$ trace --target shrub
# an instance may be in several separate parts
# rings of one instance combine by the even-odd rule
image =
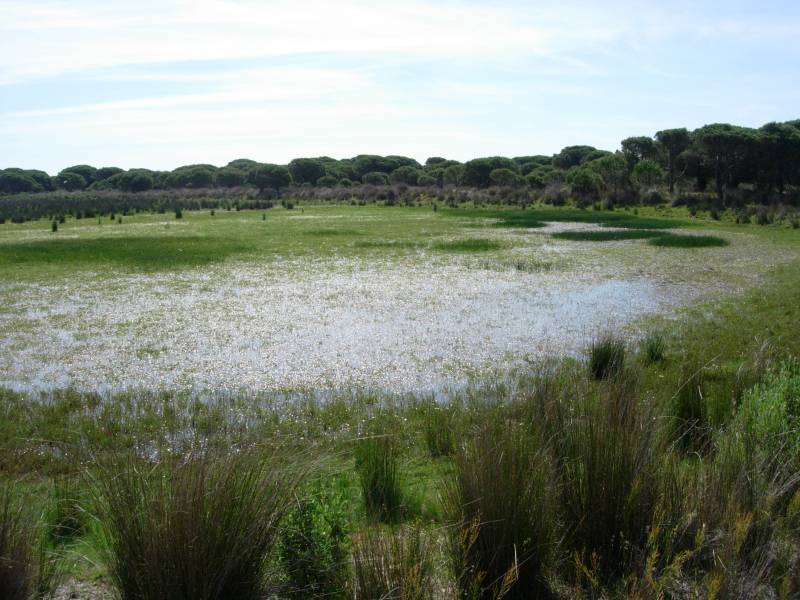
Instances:
[[[359,479],[367,515],[371,519],[386,522],[395,522],[401,519],[407,509],[396,444],[390,435],[381,434],[357,439],[355,451],[355,465]]]
[[[558,537],[556,476],[546,449],[526,428],[498,420],[480,428],[471,441],[459,450],[455,457],[455,473],[446,488],[445,499],[449,516],[457,525],[450,530],[449,548],[452,565],[461,597],[494,598],[506,595],[510,598],[531,598],[548,597],[546,577],[553,566]]]
[[[203,453],[185,458],[172,455],[154,465],[134,457],[113,461],[99,468],[90,478],[94,508],[103,539],[102,556],[111,581],[121,597],[145,600],[164,600],[177,598],[212,599],[238,598],[256,600],[264,597],[266,591],[265,567],[278,539],[278,523],[290,505],[290,498],[297,481],[297,472],[250,454],[222,456]]]
[[[601,337],[592,343],[589,349],[589,370],[593,379],[607,379],[615,377],[621,372],[624,365],[625,353],[625,344],[624,340],[617,338],[610,334],[606,334]]]
[[[38,530],[33,515],[19,502],[14,500],[14,491],[11,485],[5,484],[0,487],[0,597],[4,600],[30,600],[49,597],[58,583],[60,572],[56,560],[46,552],[44,542]]]
[[[423,536],[421,528],[417,526],[394,529],[388,532],[375,528],[370,528],[362,532],[355,538],[353,546],[353,568],[352,597],[367,600],[428,600],[434,597],[432,562],[430,558],[431,549]]]
[[[51,224],[51,231],[53,232],[57,232],[58,230],[58,222],[55,220],[53,220]]]
[[[175,210],[175,218],[178,219],[182,219],[183,215],[182,210],[179,206]]]
[[[340,490],[317,484],[298,497],[281,530],[280,558],[288,579],[289,595],[294,598],[320,597],[331,598],[343,598],[346,587],[348,570],[347,558],[348,524],[344,497]]]

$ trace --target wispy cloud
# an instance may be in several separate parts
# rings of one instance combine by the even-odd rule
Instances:
[[[407,153],[422,159],[432,153],[464,159],[474,155],[552,152],[571,142],[614,148],[620,138],[677,125],[696,126],[706,120],[743,120],[745,124],[795,117],[800,94],[793,83],[800,75],[800,6],[779,0],[766,8],[755,0],[636,2],[632,0],[537,2],[518,0],[407,0],[403,2],[356,0],[141,0],[137,2],[102,2],[98,0],[0,0],[0,167],[14,164],[57,169],[75,161],[165,168],[192,161],[226,161],[242,155],[279,162],[301,154],[353,155],[359,152]]]

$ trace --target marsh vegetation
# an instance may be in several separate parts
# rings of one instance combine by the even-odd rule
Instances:
[[[620,210],[439,208],[309,207],[260,211],[183,212],[181,219],[139,214],[118,223],[68,219],[52,234],[46,221],[0,225],[1,323],[12,334],[3,341],[4,388],[0,392],[0,469],[5,487],[0,536],[0,597],[35,598],[90,582],[97,594],[127,598],[522,598],[795,597],[800,589],[797,529],[800,519],[800,366],[800,306],[791,300],[800,280],[796,231],[693,218],[683,209]],[[409,378],[296,379],[323,364],[352,375],[354,363]],[[532,324],[548,313],[569,324],[556,332],[571,344],[530,351],[541,331]],[[448,364],[434,361],[457,338],[457,352],[482,357],[447,374],[447,385],[429,385]],[[643,280],[670,293],[627,313]],[[586,301],[570,308],[571,278],[586,283]],[[319,346],[325,331],[330,326],[326,353],[302,344],[280,355],[305,335]],[[195,370],[227,375],[195,387]],[[620,302],[597,304],[597,297],[610,284]],[[535,260],[552,266],[531,272],[513,266]],[[581,330],[575,310],[593,317]],[[340,345],[349,330],[359,332],[352,344]],[[377,319],[407,326],[377,328]],[[291,330],[269,328],[279,321],[292,324]],[[487,291],[506,285],[511,296]],[[168,374],[188,372],[185,382]]]

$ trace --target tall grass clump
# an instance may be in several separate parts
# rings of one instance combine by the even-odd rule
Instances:
[[[662,333],[653,331],[647,334],[640,342],[640,353],[644,360],[648,364],[654,364],[663,362],[666,354],[666,339]]]
[[[593,341],[589,348],[589,370],[592,377],[598,380],[614,378],[623,370],[626,349],[624,340],[611,334],[606,334]]]
[[[122,600],[229,599],[254,600],[264,598],[270,586],[267,575],[267,565],[278,540],[278,524],[291,505],[291,497],[298,479],[298,471],[252,454],[223,455],[204,452],[189,457],[169,456],[154,465],[132,456],[106,464],[91,474],[91,484],[97,521],[103,538],[102,555],[110,580]]]
[[[423,534],[420,526],[407,526],[387,530],[379,528],[369,528],[359,533],[354,539],[352,556],[353,570],[351,597],[357,600],[429,600],[434,597],[433,568],[431,557],[432,549]]]
[[[0,597],[4,600],[28,600],[50,598],[59,581],[59,572],[57,560],[48,553],[33,513],[14,497],[14,491],[11,485],[4,484],[0,486]]]
[[[370,519],[390,523],[400,521],[408,510],[406,493],[402,476],[399,458],[399,450],[395,441],[389,434],[379,434],[357,439],[355,450],[355,465],[367,514]]]
[[[661,496],[663,459],[667,451],[666,438],[650,398],[641,398],[636,380],[628,376],[606,384],[596,391],[585,391],[565,400],[545,402],[542,408],[542,421],[553,449],[559,481],[561,515],[564,520],[564,545],[574,560],[576,571],[568,576],[575,578],[582,573],[591,573],[590,580],[613,581],[632,569],[643,555],[648,539],[648,532]]]
[[[288,587],[287,595],[292,598],[322,597],[327,598],[344,598],[348,579],[348,531],[349,527],[344,496],[341,491],[317,483],[295,498],[293,507],[281,527],[280,560],[286,575]]]
[[[706,452],[710,439],[711,431],[710,422],[709,405],[707,398],[706,366],[696,359],[688,359],[681,367],[679,386],[673,397],[672,404],[672,415],[675,425],[675,436],[679,441],[682,448],[691,452]]]
[[[454,452],[455,446],[455,435],[453,430],[454,420],[453,412],[451,408],[433,403],[426,407],[423,414],[424,415],[423,430],[426,446],[430,457],[435,458],[445,456],[449,456]]]
[[[450,529],[450,556],[460,596],[466,598],[547,598],[550,593],[546,578],[554,566],[558,541],[558,495],[555,472],[546,447],[527,428],[498,418],[477,430],[472,438],[455,454],[455,473],[445,488],[445,500],[450,518],[456,525]]]
[[[76,480],[65,476],[54,479],[51,497],[45,516],[48,537],[53,544],[63,544],[68,543],[85,534],[88,528],[86,513],[83,504],[82,492]]]

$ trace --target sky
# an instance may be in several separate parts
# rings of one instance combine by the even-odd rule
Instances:
[[[239,157],[284,164],[296,156],[350,157],[361,153],[409,155],[423,162],[429,155],[465,160],[479,156],[553,154],[568,144],[588,144],[613,151],[623,138],[681,126],[692,128],[716,121],[751,126],[800,117],[800,1],[540,1],[185,0],[24,0],[0,0],[0,167],[41,168],[53,174],[72,164],[169,169],[192,163],[224,164]]]

